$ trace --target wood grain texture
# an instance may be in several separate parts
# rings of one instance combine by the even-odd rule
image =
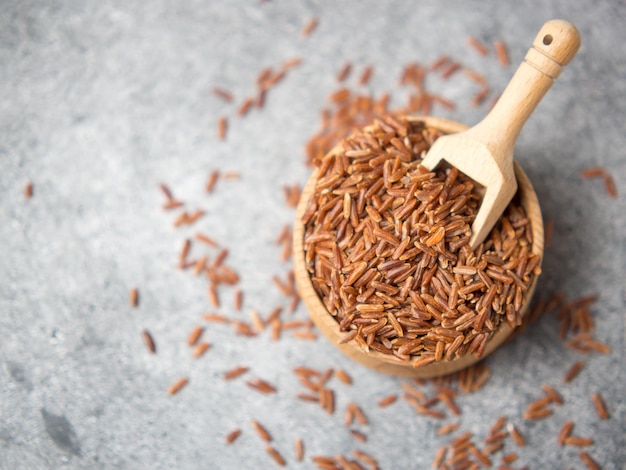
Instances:
[[[524,60],[520,65],[494,107],[484,119],[475,126],[460,133],[438,139],[426,156],[422,165],[432,170],[443,160],[455,167],[482,186],[484,191],[482,204],[473,224],[470,246],[474,249],[483,241],[493,227],[516,192],[517,185],[513,163],[515,142],[523,126],[563,68],[574,56],[580,46],[580,36],[575,26],[563,20],[551,20],[542,26]]]
[[[314,192],[317,176],[315,171],[303,190],[296,214],[293,233],[293,250],[295,277],[298,291],[309,312],[311,319],[327,338],[346,355],[356,361],[379,372],[392,375],[427,378],[449,374],[465,368],[479,361],[473,354],[449,361],[436,362],[419,368],[413,368],[413,361],[408,362],[374,351],[365,351],[353,340],[343,344],[338,343],[343,335],[336,320],[326,309],[313,286],[305,264],[303,244],[304,230],[302,218],[309,200]],[[544,242],[543,223],[538,199],[530,181],[520,166],[516,162],[514,166],[519,189],[521,202],[531,223],[533,236],[532,252],[543,257]],[[456,122],[432,117],[408,117],[413,121],[424,121],[427,126],[436,128],[447,134],[461,132],[468,127]],[[488,342],[483,358],[489,355],[509,337],[513,331],[505,322]],[[520,313],[523,318],[526,314],[537,283],[536,276],[526,293],[524,304]],[[338,146],[330,152],[337,151]]]

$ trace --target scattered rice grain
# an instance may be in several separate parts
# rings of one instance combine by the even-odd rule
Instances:
[[[342,382],[347,385],[351,385],[352,384],[352,380],[348,373],[341,369],[338,369],[334,371],[334,375]]]
[[[265,441],[269,443],[273,440],[270,434],[264,426],[254,419],[251,423],[254,428],[259,436]]]
[[[221,116],[218,121],[218,137],[220,140],[224,140],[226,136],[228,128],[228,121],[226,117],[225,116]]]
[[[318,338],[316,334],[312,332],[306,331],[293,331],[292,336],[298,339],[307,340],[317,340]]]
[[[442,70],[441,75],[442,79],[447,79],[450,77],[455,73],[461,69],[461,64],[458,62],[453,62],[449,64]]]
[[[361,75],[359,79],[359,84],[363,86],[367,85],[369,82],[373,73],[373,67],[371,66],[366,66]]]
[[[173,395],[177,393],[188,384],[189,380],[187,377],[185,377],[180,379],[171,385],[168,389],[168,393],[169,395]]]
[[[494,43],[494,47],[499,61],[502,66],[506,67],[510,64],[506,47],[503,41],[497,39]]]
[[[150,353],[155,354],[156,352],[156,346],[152,336],[149,332],[148,330],[143,330],[142,335],[143,338]]]
[[[208,193],[212,192],[220,176],[220,172],[217,170],[213,170],[210,174],[205,187],[205,191]]]
[[[234,298],[234,309],[238,311],[241,310],[242,306],[243,298],[243,293],[240,288],[235,291]]]
[[[551,402],[561,405],[564,403],[562,396],[552,387],[551,386],[546,384],[542,386],[542,388]]]
[[[595,462],[587,452],[583,451],[581,451],[579,455],[582,461],[586,466],[589,470],[601,470],[601,469],[600,465]]]
[[[600,393],[594,393],[592,396],[592,401],[596,410],[598,417],[603,420],[608,419],[609,415],[607,410],[606,405]]]
[[[342,82],[346,80],[346,79],[349,75],[351,71],[352,67],[351,63],[348,62],[344,64],[344,65],[340,71],[337,76],[337,81]]]
[[[380,407],[386,407],[392,404],[397,401],[397,395],[395,394],[391,394],[379,400],[378,405]]]
[[[565,442],[565,438],[566,439],[570,436],[572,431],[574,427],[574,423],[572,421],[569,421],[565,422],[557,438],[557,441],[559,446],[563,446]]]
[[[187,259],[187,257],[191,248],[191,240],[187,239],[183,242],[183,246],[179,255],[179,267],[182,267],[185,263]]]
[[[459,423],[450,423],[440,427],[437,431],[437,435],[440,436],[446,435],[451,433],[458,429],[459,425]]]
[[[217,243],[209,237],[201,233],[197,233],[195,236],[195,239],[204,243],[212,247],[216,247]]]
[[[247,98],[239,107],[237,112],[240,117],[242,117],[248,114],[254,104],[254,98]]]
[[[589,446],[593,444],[593,439],[591,438],[579,437],[569,436],[571,437],[567,437],[563,440],[564,444],[569,445],[580,447]]]
[[[190,333],[188,337],[187,342],[189,346],[193,346],[197,343],[201,336],[204,330],[203,327],[198,325],[198,326],[194,327]]]
[[[284,61],[282,66],[284,69],[288,69],[299,65],[302,61],[302,59],[297,57],[293,57],[295,58],[288,59]]]
[[[304,444],[302,440],[303,439],[298,438],[295,442],[295,452],[296,460],[298,461],[302,461],[304,457]]]
[[[572,381],[580,372],[583,368],[584,366],[584,362],[580,361],[575,362],[565,375],[563,379],[565,383],[568,383]]]
[[[519,455],[516,453],[510,453],[502,456],[502,461],[504,464],[508,464],[514,462],[518,459]]]
[[[279,452],[273,447],[271,446],[267,446],[266,449],[267,451],[272,457],[276,462],[277,464],[281,466],[285,466],[286,462]]]
[[[526,441],[522,434],[519,431],[512,423],[507,424],[507,429],[510,435],[514,441],[518,446],[522,447],[526,445]]]
[[[210,347],[210,344],[207,342],[202,342],[197,345],[193,350],[192,354],[194,358],[198,358],[202,356]]]
[[[258,378],[245,382],[251,388],[264,394],[276,393],[277,389],[272,384],[262,379]]]
[[[301,31],[301,37],[307,37],[311,35],[317,27],[318,25],[318,19],[317,17],[313,17],[307,22]]]
[[[226,436],[226,440],[227,444],[232,444],[241,434],[241,429],[237,428],[232,431]]]
[[[471,36],[467,39],[469,45],[480,54],[480,55],[485,56],[488,54],[488,50],[486,46],[480,41],[476,38]]]
[[[351,410],[353,414],[355,419],[362,425],[366,425],[368,424],[368,420],[362,410],[358,405],[353,402],[351,402],[348,406]]]
[[[429,67],[429,70],[434,71],[436,71],[449,62],[449,57],[445,55],[438,57]]]
[[[233,100],[233,96],[231,92],[221,87],[213,87],[212,92],[217,96],[223,100],[227,102],[232,102]]]
[[[231,380],[245,373],[249,370],[249,367],[243,366],[239,366],[235,368],[228,371],[224,374],[224,379],[227,380]]]
[[[131,307],[137,307],[139,302],[139,296],[138,289],[136,288],[131,288],[129,296],[129,300]]]
[[[377,469],[378,467],[378,463],[376,459],[369,454],[361,450],[357,449],[356,448],[353,452],[354,455],[357,459],[362,461],[366,463],[372,467],[372,469]]]
[[[431,467],[437,469],[441,467],[445,458],[447,452],[447,448],[445,445],[440,447],[434,459]]]

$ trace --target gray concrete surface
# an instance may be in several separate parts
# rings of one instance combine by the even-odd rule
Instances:
[[[230,249],[229,264],[240,273],[246,301],[242,313],[232,311],[232,290],[223,289],[221,313],[247,320],[250,308],[264,313],[286,303],[270,279],[289,271],[273,241],[282,226],[292,220],[294,212],[285,206],[281,186],[307,180],[303,146],[317,126],[327,95],[338,87],[334,76],[347,59],[359,68],[374,63],[371,91],[396,90],[401,67],[412,61],[428,64],[444,53],[488,76],[493,90],[501,90],[514,70],[475,53],[465,42],[470,34],[487,42],[504,39],[513,62],[518,64],[543,21],[560,16],[579,25],[584,46],[528,122],[518,142],[517,157],[535,184],[545,215],[555,226],[537,296],[544,299],[562,290],[569,299],[597,293],[593,309],[597,338],[611,346],[611,354],[584,356],[567,349],[557,338],[558,322],[548,315],[488,360],[492,376],[482,392],[458,397],[462,415],[445,419],[475,433],[480,443],[497,417],[505,414],[527,436],[528,446],[518,449],[509,439],[505,452],[519,452],[514,468],[583,468],[576,448],[556,446],[556,435],[566,419],[574,419],[576,435],[593,437],[596,443],[586,450],[606,469],[625,468],[624,297],[626,59],[624,54],[626,5],[618,0],[484,2],[180,1],[0,1],[0,415],[0,469],[156,468],[267,469],[275,465],[249,423],[254,418],[265,425],[291,468],[312,468],[311,455],[350,455],[356,447],[374,455],[383,469],[428,469],[439,446],[451,440],[435,435],[440,422],[416,415],[402,399],[388,409],[377,408],[379,398],[400,391],[400,379],[382,376],[349,362],[322,337],[316,342],[293,339],[289,333],[274,343],[267,331],[256,338],[235,337],[229,327],[209,324],[204,336],[213,346],[203,358],[194,361],[184,341],[209,306],[205,282],[175,268],[182,240],[202,230]],[[350,388],[333,379],[338,411],[331,416],[294,398],[303,389],[290,370],[299,365],[348,369],[355,382]],[[224,104],[210,92],[215,84],[231,89],[239,102],[254,91],[254,79],[262,68],[298,55],[304,62],[269,94],[265,109],[237,120],[235,104]],[[468,106],[476,85],[457,77],[446,82],[433,76],[428,87],[458,103],[454,112],[436,108],[434,114],[473,124],[487,109]],[[203,208],[208,214],[191,228],[172,228],[174,214],[162,212],[158,182],[166,182],[190,209]],[[526,423],[520,415],[547,382],[560,390],[566,401],[549,420]],[[343,425],[343,411],[350,400],[366,408],[371,424],[359,427],[369,438],[365,445],[353,439]],[[620,198],[609,199],[601,181],[582,181],[579,171],[598,164],[613,173]],[[242,180],[220,181],[213,195],[202,192],[209,171],[241,171]],[[590,395],[598,390],[604,395],[612,418],[600,422],[591,406]],[[249,389],[244,382],[258,376],[277,385],[278,393],[264,396]],[[249,375],[232,382],[222,381],[223,372],[240,363],[251,367]],[[215,124],[221,114],[232,117],[227,141],[217,141]],[[562,384],[563,373],[581,358],[587,366],[572,384]],[[140,335],[145,327],[154,335],[159,353],[148,355]],[[189,386],[171,398],[166,387],[183,375],[190,378]],[[306,462],[296,462],[292,443],[297,436],[306,442]],[[300,28],[315,15],[320,25],[309,39],[300,39]],[[225,446],[224,435],[239,426],[244,434],[231,446]],[[140,288],[140,307],[128,307],[129,287]],[[25,201],[22,190],[28,180],[34,182],[34,198]],[[307,318],[302,305],[293,318]],[[195,244],[193,257],[208,250]]]

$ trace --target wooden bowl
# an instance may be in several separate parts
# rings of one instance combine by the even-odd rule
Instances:
[[[472,353],[448,361],[444,360],[416,368],[412,366],[413,361],[404,361],[396,357],[371,350],[366,352],[353,340],[340,345],[339,340],[345,333],[340,332],[338,323],[325,307],[314,288],[305,264],[304,247],[304,225],[301,218],[314,191],[317,179],[315,171],[303,190],[296,214],[293,233],[293,253],[296,285],[300,296],[306,306],[313,321],[329,340],[345,354],[356,361],[377,371],[392,375],[427,378],[445,375],[461,370],[477,362],[491,353],[509,337],[514,330],[505,322],[501,322],[499,328],[489,340],[482,357],[478,358]],[[544,241],[544,232],[540,206],[534,189],[526,174],[516,162],[515,171],[521,203],[525,210],[531,224],[533,238],[532,253],[543,257]],[[430,117],[408,117],[408,121],[423,121],[427,127],[435,128],[447,134],[454,133],[467,129],[467,126],[453,121]],[[536,285],[538,276],[535,276],[526,293],[520,314],[522,318],[527,314]]]

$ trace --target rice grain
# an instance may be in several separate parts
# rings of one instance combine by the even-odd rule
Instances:
[[[361,75],[359,78],[359,84],[363,86],[367,85],[369,82],[373,73],[373,67],[371,66],[366,66]]]
[[[397,400],[397,395],[395,394],[391,394],[379,400],[378,405],[380,407],[386,407],[396,402]]]
[[[193,346],[197,343],[201,336],[204,330],[203,327],[198,325],[198,326],[194,327],[190,333],[188,337],[187,342],[189,346]]]
[[[286,462],[279,452],[273,447],[271,446],[266,446],[266,451],[270,454],[277,464],[281,466],[285,466]]]
[[[169,395],[173,395],[177,393],[188,384],[189,380],[187,377],[183,377],[174,383],[169,387],[167,391]]]
[[[247,115],[253,106],[255,101],[254,98],[246,98],[248,99],[244,100],[238,109],[237,114],[241,117],[243,117]]]
[[[139,300],[139,293],[137,288],[132,288],[130,291],[129,298],[130,306],[135,308],[138,306]]]
[[[224,379],[227,380],[231,380],[238,377],[243,374],[247,372],[249,369],[249,367],[243,366],[239,366],[235,368],[228,371],[224,374]]]
[[[221,87],[215,87],[212,88],[213,93],[220,98],[226,102],[232,102],[234,98],[231,92]]]
[[[143,338],[150,353],[155,354],[156,354],[156,346],[154,340],[152,336],[149,332],[148,330],[143,330],[142,335]]]
[[[342,82],[346,80],[346,79],[349,75],[351,71],[352,67],[351,63],[348,62],[344,64],[344,65],[340,71],[337,76],[337,81]]]
[[[295,452],[296,460],[298,461],[302,461],[304,457],[304,444],[302,440],[303,439],[298,438],[295,442]]]
[[[593,444],[593,439],[591,438],[579,437],[569,436],[571,437],[567,437],[563,440],[564,444],[569,445],[580,447],[589,446]]]
[[[607,410],[606,405],[600,393],[594,393],[592,396],[592,401],[594,405],[597,414],[600,419],[605,420],[609,418],[609,414]]]
[[[574,427],[574,423],[572,421],[569,421],[565,422],[557,438],[557,441],[559,446],[563,446],[565,442],[565,438],[566,439],[570,436],[572,431]]]
[[[446,455],[447,451],[447,447],[445,445],[440,447],[435,457],[431,466],[436,469],[440,468],[442,465]]]
[[[258,378],[245,382],[251,388],[264,394],[276,393],[277,389],[272,384],[262,379]]]
[[[352,384],[352,380],[350,376],[349,376],[347,372],[341,369],[338,369],[334,371],[334,375],[342,382],[347,385],[351,385]]]
[[[496,40],[494,43],[494,47],[499,61],[502,66],[505,67],[509,66],[510,62],[509,63],[508,53],[504,42],[500,40]]]
[[[363,443],[367,441],[367,436],[361,432],[357,430],[350,430],[350,434],[356,439]]]
[[[253,427],[261,438],[263,440],[268,443],[272,441],[272,437],[271,436],[265,427],[257,421],[253,420],[251,423]]]
[[[242,431],[238,428],[232,431],[226,436],[226,440],[227,444],[231,444],[240,436]]]
[[[484,56],[488,55],[488,50],[486,46],[480,41],[476,38],[472,36],[471,36],[467,38],[467,40],[468,44],[481,55]]]
[[[311,35],[317,27],[318,25],[318,19],[317,17],[313,17],[307,22],[301,31],[301,37],[307,37]]]
[[[228,129],[228,121],[226,117],[225,116],[221,116],[218,120],[218,137],[220,140],[224,140],[226,138],[226,134]]]
[[[566,383],[567,383],[571,382],[580,372],[583,368],[584,366],[584,362],[580,361],[576,361],[572,366],[567,372],[562,380]]]
[[[450,423],[440,427],[437,431],[437,436],[441,436],[449,434],[453,432],[459,428],[459,423]]]
[[[193,350],[192,354],[194,358],[198,358],[204,355],[206,351],[210,348],[210,344],[207,342],[202,342],[197,345]]]
[[[519,431],[512,423],[507,424],[507,429],[510,435],[514,441],[518,446],[523,447],[526,445],[526,441],[522,434]]]
[[[542,388],[551,402],[556,404],[561,405],[565,402],[564,401],[561,395],[552,387],[546,384],[542,386]]]
[[[587,452],[583,451],[581,451],[579,455],[582,461],[587,468],[589,470],[601,470],[601,468],[591,457]]]

